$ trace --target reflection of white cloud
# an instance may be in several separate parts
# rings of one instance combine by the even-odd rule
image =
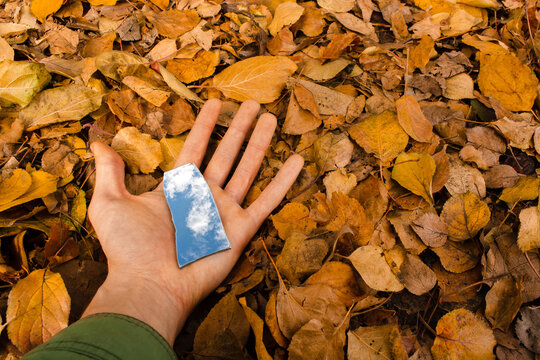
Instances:
[[[185,233],[178,233],[177,246],[178,256],[180,267],[200,258],[219,251],[231,248],[229,243],[209,188],[204,178],[193,164],[189,164],[165,173],[164,191],[168,201],[173,201],[169,204],[171,210],[184,207],[187,211],[187,215],[173,212],[173,220],[177,229]]]

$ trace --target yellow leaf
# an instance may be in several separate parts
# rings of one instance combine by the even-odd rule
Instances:
[[[104,75],[119,82],[121,82],[124,76],[134,74],[139,68],[144,68],[143,63],[147,61],[139,56],[128,52],[120,51],[107,51],[97,56],[95,60],[95,67]]]
[[[164,80],[167,84],[176,94],[185,99],[194,101],[199,102],[203,102],[203,100],[198,97],[195,93],[190,90],[169,71],[162,65],[158,63],[160,72]]]
[[[497,10],[500,7],[496,0],[459,0],[456,2],[466,5],[479,8],[485,8]]]
[[[42,170],[38,170],[30,173],[32,184],[23,195],[8,203],[0,205],[0,212],[10,208],[30,201],[35,199],[44,197],[52,193],[57,190],[57,177]]]
[[[151,0],[152,2],[153,3],[159,7],[160,9],[165,10],[166,10],[169,4],[169,0]]]
[[[134,127],[125,127],[118,132],[113,139],[111,145],[114,150],[116,150],[126,163],[131,172],[136,174],[140,172],[146,174],[153,172],[156,168],[164,159],[159,142],[155,140],[148,134],[144,134]]]
[[[433,126],[431,122],[425,117],[416,99],[410,95],[404,95],[395,102],[397,111],[398,120],[400,125],[407,134],[414,139],[420,142],[430,142],[434,135],[432,130]]]
[[[0,183],[0,208],[4,205],[10,203],[24,194],[30,187],[32,183],[31,175],[23,169],[15,169],[12,175]]]
[[[79,120],[91,112],[99,108],[102,100],[102,94],[98,93],[90,88],[82,85],[71,84],[46,90],[38,94],[30,104],[19,113],[20,118],[25,121],[25,127],[28,132],[42,127],[61,122],[75,120]]]
[[[515,278],[510,275],[508,275],[496,280],[496,281],[485,297],[486,304],[485,315],[489,322],[492,324],[493,328],[497,328],[506,331],[517,314],[522,304],[522,278],[519,277]]]
[[[430,36],[426,35],[422,37],[422,38],[419,44],[410,50],[410,53],[408,59],[409,68],[409,72],[413,72],[417,68],[424,68],[429,61],[431,55],[434,50],[434,40]]]
[[[254,333],[255,337],[255,348],[258,360],[271,360],[273,359],[268,352],[266,348],[263,340],[264,322],[257,314],[257,313],[247,306],[246,300],[244,297],[239,299],[239,302],[243,309],[245,313],[247,319]]]
[[[166,69],[170,72],[182,82],[185,83],[190,83],[203,78],[211,76],[215,71],[216,66],[219,64],[220,60],[219,52],[205,51],[200,51],[194,59],[180,59],[170,60],[167,64]]]
[[[409,190],[415,194],[421,196],[431,204],[433,204],[432,189],[432,180],[435,173],[436,165],[434,160],[430,155],[423,153],[402,153],[396,158],[392,173],[392,178],[398,182],[402,186]]]
[[[540,212],[538,207],[532,207],[521,210],[519,216],[520,224],[517,243],[522,252],[526,252],[533,249],[540,248]]]
[[[487,41],[482,40],[476,35],[472,36],[468,34],[464,34],[462,38],[462,42],[468,45],[476,48],[483,53],[488,54],[500,53],[504,54],[508,52],[507,48],[505,48],[499,44]]]
[[[87,209],[86,194],[84,190],[80,189],[76,189],[78,194],[73,198],[69,212],[70,218],[68,218],[68,221],[72,227],[78,228],[83,225],[86,217]]]
[[[235,63],[217,75],[213,79],[213,86],[219,90],[227,97],[240,101],[244,101],[249,99],[253,99],[261,103],[269,103],[275,100],[279,97],[288,77],[296,71],[297,67],[294,62],[285,57],[277,56],[255,56]]]
[[[480,65],[480,69],[478,77],[478,85],[481,91],[484,96],[492,96],[496,99],[506,108],[511,111],[530,111],[533,105],[537,95],[536,88],[538,84],[538,80],[533,71],[527,66],[523,64],[515,55],[508,53],[484,54],[486,53],[479,53]]]
[[[285,2],[278,5],[275,11],[273,19],[268,28],[272,36],[276,36],[276,35],[284,26],[288,26],[293,24],[297,22],[300,18],[304,12],[304,7],[293,2]]]
[[[488,224],[491,214],[489,208],[486,203],[481,200],[470,191],[464,194],[455,194],[446,202],[441,213],[441,218],[448,226],[448,235],[451,241],[463,241],[473,237],[484,227]]]
[[[386,111],[378,115],[373,115],[360,121],[352,126],[349,130],[350,135],[367,153],[373,153],[384,162],[392,161],[396,156],[404,150],[408,143],[409,138],[406,132],[400,126],[395,113]]]
[[[108,6],[112,6],[116,5],[117,0],[88,0],[88,1],[91,5],[98,6],[104,5]]]
[[[448,241],[440,247],[432,248],[433,251],[437,254],[444,269],[453,273],[461,273],[475,268],[480,260],[480,251],[477,245],[471,240],[467,241],[458,242],[454,241]]]
[[[161,150],[163,155],[164,160],[158,165],[163,171],[167,171],[173,169],[176,161],[179,155],[184,144],[185,136],[179,136],[170,138],[163,137],[160,141]]]
[[[48,84],[51,79],[50,75],[46,70],[44,65],[25,61],[17,61],[5,60],[0,63],[0,106],[8,106],[15,104],[25,107],[29,104],[36,94],[37,94]]]
[[[488,360],[495,359],[493,352],[496,342],[495,338],[492,331],[484,320],[470,311],[462,308],[459,308],[443,316],[439,321],[436,328],[437,336],[431,349],[434,360],[468,359],[473,360]]]
[[[354,6],[356,1],[352,0],[317,0],[318,5],[322,8],[330,11],[341,12],[347,12],[351,10]]]
[[[499,199],[508,203],[514,203],[520,201],[533,200],[539,197],[539,193],[540,179],[536,177],[526,176],[524,177],[520,177],[518,181],[514,186],[507,188],[503,190]]]
[[[348,258],[352,263],[355,268],[369,287],[375,290],[380,291],[398,292],[404,289],[404,285],[399,280],[393,272],[385,257],[384,251],[380,246],[367,245],[357,248]]]
[[[298,232],[306,235],[314,229],[316,228],[316,223],[309,218],[309,209],[301,203],[292,202],[285,205],[278,214],[271,216],[274,227],[278,230],[278,234],[280,238],[285,240],[293,234],[293,233]]]
[[[21,352],[26,352],[48,340],[55,334],[67,326],[70,308],[71,300],[60,274],[51,271],[47,269],[41,269],[32,272],[25,278],[21,280],[14,286],[9,295],[7,308],[8,336]]]
[[[378,326],[361,326],[354,330],[348,331],[348,347],[347,360],[373,360],[406,359],[406,352],[404,348],[397,324],[389,324]]]
[[[158,107],[162,105],[170,96],[171,92],[158,88],[155,84],[135,76],[127,76],[121,81],[126,85],[135,92],[143,98],[152,104]]]
[[[30,5],[30,9],[33,15],[39,20],[43,22],[45,18],[49,15],[54,13],[59,10],[63,3],[63,0],[32,0]]]

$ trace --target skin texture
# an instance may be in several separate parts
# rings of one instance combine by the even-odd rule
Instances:
[[[276,118],[268,113],[260,116],[244,153],[230,180],[225,183],[252,123],[256,118],[260,105],[254,101],[246,101],[241,106],[229,128],[212,157],[204,173],[215,200],[232,249],[203,258],[181,269],[177,266],[175,244],[175,232],[167,203],[160,184],[155,190],[136,196],[130,194],[124,186],[124,163],[118,154],[107,145],[95,142],[91,146],[96,162],[96,183],[88,214],[108,261],[109,275],[82,316],[105,312],[129,315],[146,323],[157,331],[172,345],[190,312],[196,304],[217,287],[230,272],[246,245],[270,213],[281,201],[303,167],[303,158],[298,155],[292,155],[254,203],[245,209],[240,206],[259,169],[276,127]],[[203,106],[178,158],[176,167],[190,162],[200,166],[221,107],[221,101],[212,98]]]

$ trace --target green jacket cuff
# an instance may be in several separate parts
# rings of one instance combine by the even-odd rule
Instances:
[[[134,318],[124,315],[108,313],[102,313],[86,317],[74,323],[54,336],[49,341],[33,350],[24,356],[22,360],[42,360],[53,359],[57,360],[70,359],[74,360],[85,359],[106,360],[113,359],[117,360],[130,359],[176,359],[174,352],[164,338],[152,328],[146,324]]]

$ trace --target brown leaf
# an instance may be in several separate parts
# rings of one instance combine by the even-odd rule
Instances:
[[[431,268],[435,272],[440,290],[440,302],[463,302],[474,298],[478,295],[478,291],[482,284],[481,282],[482,278],[481,266],[478,266],[471,270],[463,272],[458,274],[446,271],[439,263],[435,263]]]
[[[402,342],[400,333],[396,324],[389,324],[378,326],[362,326],[348,332],[348,349],[347,358],[350,360],[362,360],[366,359],[375,360],[383,360],[394,359],[398,360],[407,359],[406,353]]]
[[[252,309],[247,306],[245,297],[238,300],[245,313],[247,319],[255,335],[255,339],[256,343],[255,347],[258,360],[272,360],[272,358],[268,352],[264,344],[263,340],[264,322]]]
[[[504,331],[507,330],[520,309],[522,303],[521,299],[522,285],[521,279],[516,279],[511,276],[506,276],[497,280],[485,296],[486,306],[485,313],[486,317],[494,328],[500,329]]]
[[[349,163],[351,159],[354,147],[353,143],[349,139],[347,135],[342,133],[335,135],[331,132],[328,132],[317,138],[313,145],[317,165],[321,170],[324,173],[328,171],[346,167]]]
[[[132,173],[137,173],[141,172],[147,174],[153,172],[160,163],[164,160],[160,145],[157,141],[152,139],[150,135],[146,134],[142,134],[139,130],[134,127],[127,127],[120,130],[115,136],[111,144],[112,148],[117,151],[124,160]]]
[[[58,146],[54,146],[50,148],[43,154],[41,162],[43,170],[49,173],[59,177],[64,178],[72,174],[74,166],[79,162],[79,157],[73,152],[69,146],[62,144],[58,144]]]
[[[430,142],[434,135],[432,131],[433,126],[429,120],[424,115],[418,103],[414,97],[409,95],[405,95],[396,101],[397,116],[400,125],[409,136],[418,141],[423,142]]]
[[[9,295],[7,312],[8,336],[21,352],[26,352],[48,340],[55,334],[67,326],[71,301],[61,276],[47,269],[42,269],[34,271],[15,285]]]
[[[485,182],[487,188],[506,188],[511,187],[515,185],[519,179],[519,175],[516,170],[512,167],[508,165],[495,165],[483,174]]]
[[[386,259],[384,250],[380,246],[367,245],[357,248],[348,258],[359,273],[368,286],[375,290],[380,291],[399,292],[405,287],[392,271],[392,270]]]
[[[346,341],[345,333],[349,322],[342,323],[339,327],[335,327],[329,320],[324,320],[312,319],[300,328],[293,336],[290,344],[288,348],[289,360],[302,360],[307,358],[318,359],[344,359],[344,354],[343,348]]]
[[[411,225],[412,228],[426,245],[432,247],[439,247],[443,245],[446,241],[448,232],[448,228],[447,226],[436,213],[426,213],[421,216],[413,221]]]
[[[200,18],[195,10],[185,10],[169,9],[171,10],[162,11],[157,13],[152,11],[145,12],[144,14],[147,18],[155,27],[160,35],[170,38],[176,39],[185,33],[193,29],[199,22]]]
[[[205,51],[203,50],[197,54],[193,59],[176,59],[168,61],[166,69],[169,71],[183,83],[190,83],[203,78],[211,76],[215,71],[216,66],[218,65],[220,61],[219,52]]]
[[[154,105],[159,107],[170,97],[171,93],[168,91],[159,88],[159,85],[144,79],[139,78],[135,76],[127,76],[121,81],[126,85],[132,90],[149,102]]]
[[[288,239],[293,233],[298,232],[306,235],[316,228],[316,223],[309,218],[309,209],[301,203],[296,203],[292,202],[285,205],[276,215],[272,215],[271,218],[274,226],[278,231],[280,238],[284,239]]]
[[[410,54],[408,58],[409,72],[413,72],[417,68],[421,69],[425,67],[429,61],[431,55],[434,50],[434,43],[433,39],[429,36],[423,36],[421,40],[418,45],[410,49]]]
[[[480,198],[484,198],[486,195],[486,191],[485,182],[481,172],[473,167],[465,164],[457,157],[454,156],[449,158],[449,178],[445,185],[446,188],[451,195],[463,194],[467,192],[470,192]]]
[[[534,206],[521,210],[519,216],[520,224],[517,243],[522,252],[526,252],[535,249],[540,248],[540,212],[538,208]]]
[[[536,353],[540,352],[540,343],[538,333],[538,329],[540,321],[540,313],[537,308],[527,307],[523,307],[520,312],[520,318],[516,322],[516,333],[518,337],[525,346],[530,350]]]
[[[435,160],[428,154],[409,153],[402,153],[396,158],[392,173],[392,179],[396,180],[399,184],[414,193],[422,197],[432,205],[434,202],[431,190],[432,181],[436,168]]]
[[[321,284],[329,286],[346,307],[352,305],[354,301],[360,297],[361,293],[353,269],[345,263],[336,261],[328,261],[317,272],[309,277],[304,283],[305,285],[314,284]]]
[[[473,269],[478,263],[480,259],[480,251],[475,243],[471,240],[459,242],[448,240],[443,246],[431,249],[439,256],[439,258],[443,267],[447,270],[454,273],[461,273]]]
[[[303,109],[299,104],[295,96],[291,96],[290,99],[285,120],[283,124],[282,131],[286,134],[296,135],[300,135],[313,130],[319,127],[322,121],[319,117],[308,111]]]
[[[108,95],[107,103],[112,113],[118,117],[120,121],[132,124],[137,127],[142,125],[145,121],[145,116],[141,102],[133,90],[129,89],[112,92]]]
[[[432,289],[437,284],[437,279],[435,274],[427,265],[422,262],[418,256],[407,253],[404,261],[400,268],[400,273],[399,277],[402,281],[407,289],[413,294],[418,295],[423,295]]]
[[[276,259],[276,265],[281,274],[290,281],[292,285],[297,285],[308,276],[314,273],[320,269],[328,251],[328,245],[325,239],[311,238],[307,238],[307,236],[300,233],[293,233],[286,239],[285,244],[281,252]]]

